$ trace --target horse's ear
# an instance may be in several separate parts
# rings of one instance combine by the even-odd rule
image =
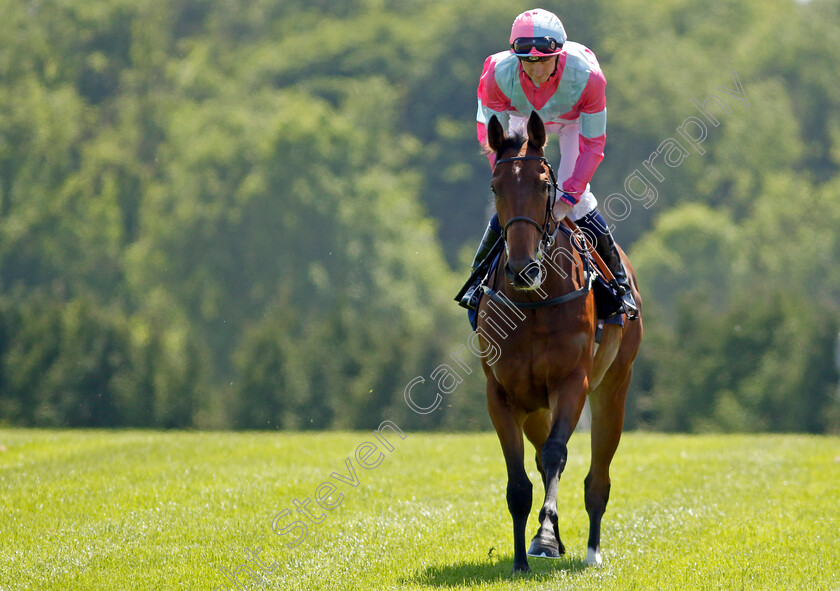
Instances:
[[[488,141],[490,148],[494,150],[497,154],[500,150],[505,137],[505,133],[502,125],[496,115],[493,115],[488,123]]]
[[[531,115],[530,115],[527,128],[529,143],[541,149],[545,146],[546,140],[546,133],[544,124],[541,118],[536,111],[532,111]]]

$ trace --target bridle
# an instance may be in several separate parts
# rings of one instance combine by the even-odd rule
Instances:
[[[558,222],[554,217],[553,208],[556,199],[557,189],[556,177],[552,168],[544,156],[519,156],[496,160],[495,166],[501,163],[534,160],[540,160],[548,169],[552,186],[552,192],[547,200],[545,217],[542,224],[527,216],[516,216],[508,220],[503,229],[501,240],[507,241],[506,235],[509,228],[515,222],[526,222],[536,227],[542,235],[538,254],[538,258],[542,257],[546,251],[553,246],[557,232],[561,230],[569,236],[576,249],[582,254],[583,274],[583,285],[576,290],[550,299],[533,302],[523,302],[512,300],[499,294],[496,290],[487,285],[481,286],[484,293],[498,304],[512,305],[521,309],[530,309],[556,306],[586,295],[592,288],[595,276],[585,252],[578,244],[585,244],[585,237],[579,236],[582,242],[578,243],[573,236],[573,232]],[[553,233],[550,229],[552,221],[556,223]]]
[[[535,160],[541,161],[547,167],[551,181],[552,189],[546,203],[545,216],[542,224],[531,218],[526,216],[515,216],[508,220],[504,226],[502,235],[506,244],[507,241],[507,231],[512,224],[518,222],[526,222],[536,227],[542,236],[539,251],[541,255],[546,249],[550,248],[553,242],[553,235],[550,230],[551,222],[557,222],[553,214],[553,208],[556,200],[557,190],[557,184],[555,175],[553,169],[550,164],[544,156],[518,156],[496,160],[495,167],[502,163]]]

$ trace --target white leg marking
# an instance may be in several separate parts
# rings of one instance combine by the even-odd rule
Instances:
[[[602,559],[600,551],[590,547],[587,550],[585,562],[588,566],[598,566],[602,564]]]

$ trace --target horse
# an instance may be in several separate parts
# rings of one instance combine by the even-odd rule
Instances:
[[[489,145],[496,155],[491,184],[505,247],[495,270],[491,273],[478,309],[478,337],[483,348],[499,347],[492,359],[482,358],[489,414],[501,444],[507,471],[507,505],[513,521],[514,547],[513,574],[530,571],[527,556],[558,558],[566,552],[558,528],[557,490],[567,459],[567,444],[589,396],[591,415],[591,464],[584,482],[585,506],[590,523],[585,564],[601,564],[601,523],[608,501],[610,489],[609,468],[623,429],[625,399],[642,336],[641,301],[634,272],[625,253],[620,250],[640,313],[636,320],[604,325],[599,346],[595,342],[597,319],[591,269],[579,245],[580,234],[563,232],[560,221],[554,219],[553,206],[557,189],[553,171],[544,155],[547,131],[536,111],[528,120],[527,136],[507,136],[495,115],[488,123]],[[532,484],[525,470],[523,433],[536,449],[536,463],[543,480],[545,495],[539,514],[539,528],[526,553],[525,530],[532,503]]]

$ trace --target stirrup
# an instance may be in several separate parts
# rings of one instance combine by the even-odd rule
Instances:
[[[613,279],[612,283],[621,301],[621,308],[628,320],[636,320],[638,317],[638,309],[635,303],[635,301],[628,289],[624,286],[618,283],[617,279]]]
[[[614,312],[604,319],[614,318],[619,315],[624,314],[628,320],[636,320],[638,317],[638,309],[632,296],[628,289],[623,285],[614,277],[609,283],[609,286],[615,295],[618,306]]]

